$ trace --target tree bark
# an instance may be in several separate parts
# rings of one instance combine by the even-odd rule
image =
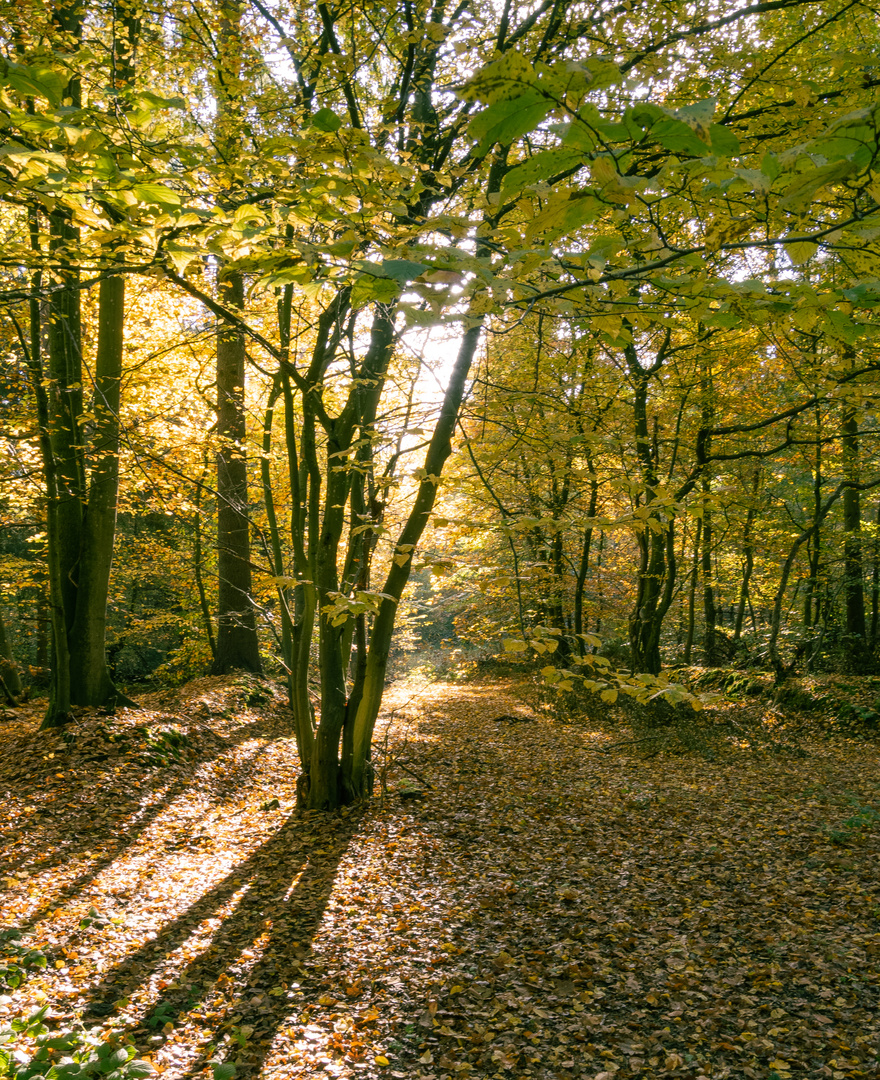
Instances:
[[[247,471],[245,448],[246,429],[244,396],[245,374],[245,341],[243,332],[237,327],[221,324],[218,329],[216,361],[218,420],[217,484],[218,618],[216,652],[212,668],[213,674],[225,674],[236,669],[260,673],[261,666],[252,591]],[[244,283],[242,273],[225,270],[218,281],[218,299],[227,308],[240,313],[244,306]]]
[[[687,627],[683,658],[686,665],[690,665],[692,661],[692,654],[695,635],[695,620],[696,594],[699,571],[700,561],[702,526],[702,519],[697,518],[688,590]]]
[[[749,597],[749,588],[754,566],[754,552],[753,527],[756,514],[755,500],[760,484],[760,470],[756,468],[753,480],[753,499],[748,508],[743,529],[742,552],[743,561],[742,570],[742,577],[735,616],[733,638],[734,643],[740,641],[746,608]]]
[[[5,697],[7,704],[13,706],[17,704],[22,692],[22,684],[18,667],[15,663],[7,636],[5,624],[1,611],[0,614],[0,696]]]
[[[82,516],[76,584],[76,604],[70,636],[71,699],[74,704],[93,705],[114,704],[123,697],[112,683],[107,665],[105,644],[107,604],[116,522],[119,473],[119,414],[123,351],[124,301],[125,291],[124,278],[120,275],[103,279],[99,287],[98,337],[94,397],[95,428],[91,446],[92,458],[88,501]]]
[[[702,486],[704,495],[701,560],[701,573],[703,590],[704,638],[704,662],[707,667],[716,666],[718,661],[717,648],[717,633],[716,626],[717,612],[712,567],[713,544],[712,511],[709,503],[710,489],[708,479],[704,478]]]
[[[854,672],[862,672],[870,665],[870,658],[867,646],[861,535],[861,515],[860,494],[857,487],[849,487],[843,492],[844,552],[844,589],[847,639],[847,665]],[[845,478],[858,484],[860,470],[859,453],[859,426],[855,408],[847,407],[843,420],[842,448]]]

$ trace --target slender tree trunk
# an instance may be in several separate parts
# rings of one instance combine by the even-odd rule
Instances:
[[[684,651],[684,663],[689,666],[692,661],[692,653],[695,634],[695,618],[696,594],[699,571],[699,566],[701,546],[702,524],[702,519],[698,518],[696,524],[689,584],[688,590],[687,628]]]
[[[252,585],[246,446],[245,379],[246,353],[244,331],[237,325],[224,321],[218,326],[216,352],[218,431],[217,476],[218,507],[217,514],[218,586],[217,644],[211,672],[221,675],[237,669],[260,673],[261,668]],[[215,79],[217,106],[215,137],[230,171],[225,181],[231,194],[241,182],[232,169],[241,154],[244,91],[243,46],[241,30],[242,5],[236,0],[221,0]],[[245,300],[244,278],[241,270],[226,266],[218,270],[217,297],[220,304],[240,318],[244,314]]]
[[[98,333],[94,390],[94,433],[89,443],[83,431],[83,373],[81,299],[79,272],[72,268],[60,274],[62,288],[53,291],[42,309],[32,301],[29,360],[37,406],[47,503],[50,600],[53,634],[52,695],[43,727],[61,726],[69,719],[71,706],[111,706],[121,703],[135,705],[113,685],[107,665],[105,645],[106,611],[115,532],[118,479],[120,379],[122,368],[125,288],[123,275],[103,278],[99,288]],[[49,216],[50,246],[58,260],[76,265],[79,235],[66,210],[56,209]],[[132,86],[134,50],[139,26],[136,17],[124,17],[114,49],[115,80],[121,86]],[[57,26],[74,39],[82,35],[83,6],[76,3],[61,4],[54,13]],[[79,81],[73,78],[65,94],[76,105],[80,97]],[[38,249],[38,221],[30,218],[31,246]],[[48,355],[48,373],[42,362],[44,338]],[[42,283],[37,275],[31,285],[36,295]]]
[[[703,592],[704,636],[704,663],[708,668],[717,665],[716,603],[713,576],[713,528],[710,479],[704,474],[701,485],[703,497],[703,515],[701,569]],[[714,412],[714,397],[713,374],[709,363],[703,363],[701,370],[700,386],[702,399],[701,408],[701,428],[706,433],[710,430]],[[710,437],[707,433],[704,443],[704,454],[709,452]]]
[[[199,604],[209,648],[212,658],[216,657],[216,644],[210,607],[204,582],[203,567],[203,550],[201,520],[202,516],[201,505],[202,490],[207,471],[207,464],[198,482],[194,488],[194,502],[195,512],[193,520],[194,539],[193,554],[193,573],[199,600]]]
[[[660,648],[663,621],[672,602],[676,574],[675,531],[671,508],[667,507],[665,516],[652,510],[636,537],[639,550],[639,562],[636,601],[629,620],[629,638],[635,671],[657,675],[662,667]],[[634,346],[626,346],[627,365],[635,388],[634,414],[636,455],[639,462],[642,484],[641,494],[637,498],[646,508],[656,501],[658,446],[656,421],[653,440],[649,431],[647,407],[649,378],[662,366],[662,349],[652,369],[641,368]]]
[[[716,666],[718,659],[716,623],[717,613],[712,569],[712,545],[713,541],[712,512],[709,503],[710,489],[708,480],[704,478],[702,487],[704,496],[701,561],[701,571],[703,591],[704,637],[704,662],[707,667]]]
[[[666,571],[664,537],[648,526],[647,520],[636,536],[639,554],[636,602],[629,621],[629,636],[635,671],[658,675],[661,667],[659,646],[661,625],[663,614],[660,609],[660,599]],[[626,352],[629,371],[634,384],[634,431],[637,457],[640,468],[642,483],[641,497],[646,505],[654,501],[657,481],[655,461],[649,434],[647,404],[650,373],[641,366],[633,346],[628,346]]]
[[[756,499],[760,484],[760,470],[756,468],[753,479],[752,500],[749,506],[744,524],[742,548],[743,559],[742,576],[737,607],[735,617],[733,639],[735,643],[740,640],[742,631],[746,607],[749,596],[749,588],[754,566],[754,553],[753,526],[756,513]]]
[[[864,671],[870,662],[867,645],[861,536],[861,510],[859,489],[850,486],[843,492],[844,546],[844,588],[848,659],[848,665],[854,672]],[[859,426],[855,408],[849,406],[844,414],[842,445],[845,478],[859,482]]]
[[[880,503],[878,503],[875,522],[875,530],[872,547],[871,617],[870,634],[870,648],[872,653],[876,650],[878,643],[878,632],[880,621]]]
[[[596,513],[598,497],[598,478],[595,473],[595,464],[589,456],[586,461],[591,475],[590,486],[590,495],[587,513],[591,523],[584,529],[581,553],[576,582],[573,613],[574,627],[579,653],[583,657],[585,650],[583,616],[583,595],[590,565],[590,559],[593,531],[592,523]]]
[[[75,611],[70,637],[71,697],[74,704],[112,704],[122,697],[113,685],[107,666],[105,644],[107,603],[116,521],[119,472],[119,414],[123,351],[125,279],[120,275],[103,279],[99,287],[99,311],[94,403],[95,428],[91,446],[92,460],[88,500],[81,522]]]
[[[822,567],[822,537],[820,515],[821,511],[823,482],[822,465],[821,413],[817,404],[815,411],[815,422],[816,440],[812,496],[812,522],[814,526],[813,532],[807,543],[808,576],[804,606],[804,626],[813,639],[807,664],[808,669],[812,667],[818,657],[824,630],[824,625],[817,635],[811,632],[820,624],[822,613],[822,593],[820,579]]]
[[[0,699],[4,698],[9,705],[16,705],[22,693],[22,684],[18,667],[15,662],[7,635],[2,613],[0,611]]]
[[[604,583],[602,574],[603,564],[603,558],[605,551],[605,530],[601,530],[600,532],[596,563],[596,590],[597,598],[595,628],[595,634],[600,635],[603,627],[604,603]]]
[[[217,455],[217,477],[218,624],[216,653],[212,669],[213,674],[223,674],[239,669],[260,673],[261,669],[255,612],[252,596],[247,471],[245,448],[246,431],[244,399],[245,369],[245,343],[243,331],[222,323],[218,329],[217,360],[218,435],[220,446]],[[229,309],[239,312],[244,308],[244,278],[238,271],[226,271],[221,275],[218,285],[219,300]]]

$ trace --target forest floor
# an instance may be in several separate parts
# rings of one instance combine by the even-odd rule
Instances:
[[[36,707],[0,720],[3,925],[23,929],[23,938],[0,941],[0,1030],[38,1007],[51,1036],[42,1057],[60,1056],[83,1029],[150,1062],[160,1077],[218,1077],[571,1078],[842,1078],[880,1076],[880,746],[766,714],[751,731],[721,726],[711,750],[627,742],[627,729],[582,718],[565,723],[527,702],[508,681],[400,686],[392,690],[378,734],[378,771],[387,788],[368,808],[329,814],[294,811],[296,756],[281,687],[249,678],[208,678],[143,698],[145,710],[81,717],[65,739],[39,732]],[[24,1061],[36,1051],[32,1036],[20,1031],[6,1043]]]

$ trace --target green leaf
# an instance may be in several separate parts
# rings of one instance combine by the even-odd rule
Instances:
[[[544,97],[536,90],[529,90],[515,98],[497,102],[475,116],[468,127],[468,133],[479,142],[477,154],[485,154],[494,144],[509,145],[522,135],[534,129],[546,116],[552,106],[552,102]]]
[[[741,147],[738,137],[730,130],[718,124],[710,124],[709,131],[712,150],[719,155],[732,156],[740,153]]]
[[[682,107],[676,111],[676,116],[689,124],[705,128],[710,124],[716,110],[717,102],[716,98],[707,98],[688,106]]]
[[[175,209],[181,205],[180,196],[170,188],[162,184],[150,182],[134,184],[132,190],[139,203],[149,205],[156,205],[163,209]]]
[[[800,265],[807,262],[815,253],[818,249],[818,244],[807,240],[801,240],[785,244],[785,250],[791,262],[796,265]]]
[[[583,155],[576,150],[562,149],[555,149],[538,153],[509,171],[502,181],[501,194],[508,195],[520,192],[526,187],[548,179],[553,176],[563,173],[583,163]]]
[[[386,277],[391,278],[399,282],[404,283],[411,281],[418,277],[429,267],[425,264],[403,259],[383,260],[380,266],[381,273]]]
[[[401,292],[401,286],[397,281],[389,277],[368,275],[364,274],[359,276],[354,283],[352,291],[352,307],[362,307],[372,302],[390,303],[397,299]]]
[[[772,181],[778,178],[781,170],[778,158],[774,154],[766,153],[762,159],[761,170]]]
[[[644,129],[650,129],[654,123],[661,120],[668,115],[661,107],[648,103],[633,106],[628,112],[632,120],[640,127]]]
[[[534,218],[527,228],[527,236],[531,238],[539,234],[544,234],[546,238],[552,239],[572,232],[596,218],[601,211],[602,205],[589,190],[572,192],[568,195],[561,193],[552,196],[548,201],[543,211]]]
[[[18,64],[10,64],[6,73],[6,81],[23,96],[45,98],[54,108],[62,103],[65,86],[65,79],[52,68],[39,65],[29,66]]]
[[[736,169],[734,174],[744,180],[757,194],[764,194],[770,191],[772,182],[769,176],[761,170],[753,169]]]
[[[186,106],[185,100],[179,97],[172,98],[164,97],[151,91],[140,91],[136,96],[136,101],[139,106],[143,108],[156,109],[184,109]]]
[[[709,148],[706,143],[701,140],[690,126],[681,120],[672,118],[667,118],[654,125],[650,130],[650,134],[663,146],[674,153],[685,153],[695,156],[704,156]]]
[[[232,1063],[213,1063],[211,1067],[212,1069],[213,1080],[232,1080],[236,1075],[236,1066]]]
[[[458,93],[463,100],[471,101],[480,99],[494,102],[521,93],[523,86],[533,85],[537,76],[534,68],[517,49],[510,49],[498,59],[485,65]]]
[[[311,126],[317,130],[330,133],[338,131],[342,125],[341,119],[329,108],[322,108],[315,113],[311,119]]]
[[[781,208],[799,211],[805,208],[816,194],[824,187],[839,180],[843,180],[857,170],[856,164],[849,160],[843,159],[814,168],[797,177],[784,192],[779,204]]]

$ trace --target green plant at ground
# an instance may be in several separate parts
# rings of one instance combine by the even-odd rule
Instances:
[[[852,797],[848,801],[854,809],[854,813],[836,827],[826,827],[825,831],[828,838],[833,844],[844,845],[863,836],[866,831],[872,829],[880,820],[880,812],[870,805],[863,805],[856,798]]]
[[[147,1019],[148,1026],[153,1029],[164,1027],[166,1023],[173,1022],[175,1015],[175,1010],[173,1005],[169,1002],[163,1000],[158,1003],[153,1011]]]
[[[167,765],[172,762],[179,762],[181,757],[181,750],[189,745],[189,741],[185,733],[174,727],[148,727],[146,731],[146,745],[148,749],[145,759],[149,762],[156,765]]]
[[[47,959],[44,953],[22,944],[22,932],[15,928],[0,929],[0,988],[17,989],[26,979],[30,970],[46,967]]]
[[[77,1080],[88,1077],[101,1077],[107,1080],[132,1080],[150,1075],[154,1070],[148,1062],[138,1059],[136,1048],[113,1034],[108,1035],[98,1028],[90,1030],[80,1027],[52,1033],[44,1022],[48,1004],[25,1018],[16,1018],[0,1031],[0,1079],[5,1080],[28,1080],[37,1077],[45,1077],[51,1080]],[[23,1039],[33,1040],[35,1047],[31,1053],[13,1048],[13,1044]]]
[[[873,706],[862,706],[849,702],[843,704],[837,714],[837,720],[840,726],[857,734],[862,734],[867,730],[880,730],[880,701],[875,701]]]

